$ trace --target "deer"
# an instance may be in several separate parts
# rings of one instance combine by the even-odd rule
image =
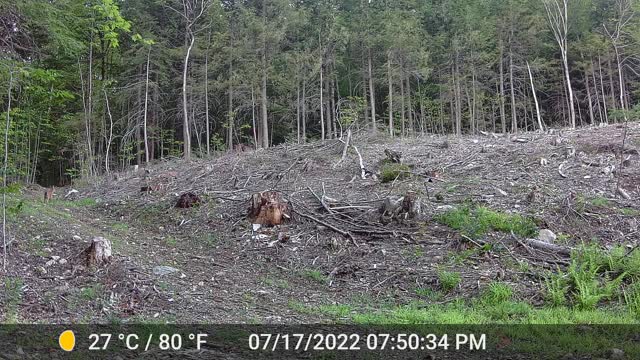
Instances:
[[[52,200],[54,193],[54,186],[50,186],[52,187],[47,188],[44,193],[44,201],[46,202],[50,202],[48,201]]]

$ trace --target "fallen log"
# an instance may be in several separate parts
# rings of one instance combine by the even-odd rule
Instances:
[[[534,239],[523,239],[522,242],[527,245],[537,249],[549,251],[563,255],[569,256],[571,253],[571,248],[564,247],[549,243],[540,240]]]

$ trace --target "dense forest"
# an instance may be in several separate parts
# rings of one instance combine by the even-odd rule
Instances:
[[[61,185],[81,176],[93,176],[168,157],[204,157],[223,151],[339,137],[349,128],[403,137],[432,133],[520,132],[564,126],[571,127],[635,120],[640,99],[640,14],[640,0],[321,0],[311,1],[293,0],[0,0],[0,95],[2,107],[4,172],[10,180]]]

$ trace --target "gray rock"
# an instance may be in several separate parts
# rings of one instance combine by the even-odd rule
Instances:
[[[551,230],[545,229],[541,230],[540,230],[538,237],[538,240],[548,243],[554,243],[557,237],[555,233],[554,234]]]
[[[169,266],[157,266],[153,268],[153,273],[156,275],[161,276],[166,275],[180,271],[180,270],[177,269]]]
[[[608,351],[608,358],[611,359],[623,359],[625,358],[625,354],[623,350],[615,348],[613,348]]]

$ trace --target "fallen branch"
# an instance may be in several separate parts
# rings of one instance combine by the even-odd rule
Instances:
[[[351,129],[348,129],[347,136],[343,150],[342,155],[339,161],[333,165],[334,170],[346,157],[347,153],[347,152],[351,142]]]
[[[561,177],[566,178],[567,178],[567,175],[562,172],[562,170],[564,166],[567,163],[565,162],[564,162],[560,164],[558,168],[558,173],[559,173]]]
[[[358,149],[355,145],[352,145],[352,146],[356,152],[359,158],[359,162],[361,170],[361,179],[364,180],[366,179],[366,171],[363,163],[363,159]]]
[[[292,211],[298,215],[313,221],[326,227],[331,229],[336,232],[344,236],[349,237],[356,247],[358,247],[359,246],[356,241],[352,234],[350,232],[340,229],[333,225],[307,214],[302,213],[294,209]]]
[[[523,239],[522,242],[534,248],[550,251],[560,254],[568,256],[571,254],[571,248],[568,248],[549,243],[535,239]]]

